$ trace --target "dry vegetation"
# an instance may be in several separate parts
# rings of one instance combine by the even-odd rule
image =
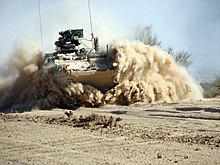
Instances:
[[[219,76],[214,80],[216,81],[210,82],[200,83],[200,84],[202,87],[204,91],[204,97],[206,98],[210,98],[219,97],[220,95],[220,76]]]

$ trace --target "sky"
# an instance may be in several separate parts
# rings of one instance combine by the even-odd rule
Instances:
[[[134,40],[135,28],[139,25],[152,25],[154,31],[162,42],[162,45],[164,49],[170,46],[174,48],[174,52],[184,50],[190,52],[192,56],[193,63],[188,70],[197,81],[210,81],[220,74],[220,0],[128,0],[90,0],[93,29],[94,34],[100,38],[100,44],[104,45],[115,39],[123,39]],[[83,28],[85,37],[90,38],[91,33],[90,29],[88,4],[88,0],[39,0],[40,4],[42,35],[42,43],[41,39],[39,15],[38,0],[0,0],[0,65],[4,65],[4,61],[11,57],[16,46],[19,43],[29,40],[36,42],[43,51],[48,52],[53,52],[55,47],[54,44],[58,37],[58,32],[68,29]]]

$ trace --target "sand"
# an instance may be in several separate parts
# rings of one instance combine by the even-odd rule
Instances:
[[[109,126],[88,124],[80,127],[76,127],[72,124],[64,113],[70,111],[66,109],[40,110],[32,110],[31,112],[15,113],[1,113],[0,118],[0,164],[99,164],[196,164],[220,164],[220,99],[204,99],[196,101],[184,101],[167,103],[163,102],[155,104],[137,103],[127,106],[123,106],[107,105],[100,108],[88,108],[82,107],[71,111],[71,116],[76,119],[95,114],[96,115],[116,118],[121,118],[122,120],[117,122],[115,126]]]

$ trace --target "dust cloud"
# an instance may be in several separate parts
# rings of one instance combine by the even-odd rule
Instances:
[[[161,50],[156,47],[152,47],[139,42],[133,42],[126,41],[122,42],[112,42],[111,49],[117,54],[117,61],[119,65],[118,69],[118,73],[117,77],[119,81],[119,85],[107,92],[105,96],[105,101],[109,103],[114,103],[126,105],[139,101],[147,102],[149,103],[163,101],[170,102],[184,99],[197,98],[195,99],[202,98],[202,90],[199,85],[195,83],[188,73],[185,68],[177,65],[171,55]]]
[[[29,43],[16,50],[13,58],[6,65],[9,67],[1,69],[0,76],[0,111],[25,111],[33,109],[51,109],[56,107],[74,109],[80,106],[98,107],[107,104],[129,105],[136,102],[141,102],[152,103],[162,101],[169,102],[192,98],[197,99],[202,98],[201,89],[192,79],[185,69],[177,65],[173,59],[172,56],[161,50],[156,47],[152,47],[139,42],[121,41],[113,41],[109,47],[111,54],[116,56],[116,61],[119,65],[116,69],[117,73],[117,78],[119,82],[115,87],[104,93],[92,86],[79,83],[71,83],[67,85],[62,85],[55,82],[53,75],[53,68],[44,65],[44,54],[37,47],[34,43]]]

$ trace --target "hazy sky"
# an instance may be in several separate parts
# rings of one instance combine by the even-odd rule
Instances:
[[[100,38],[100,43],[106,44],[116,38],[133,40],[134,34],[134,30],[139,24],[146,25],[153,24],[154,31],[162,41],[162,45],[165,49],[169,46],[173,47],[175,51],[182,50],[192,53],[193,63],[189,70],[195,78],[201,80],[208,80],[217,74],[220,75],[220,0],[131,0],[90,0],[93,22],[94,34]],[[90,32],[88,10],[87,0],[40,0],[40,4],[43,35],[43,45],[41,45],[39,23],[38,0],[0,0],[0,62],[4,61],[13,51],[16,43],[25,40],[34,40],[44,51],[51,52],[54,48],[54,43],[58,36],[58,32],[66,29],[79,28],[84,28],[85,37],[90,37]]]

